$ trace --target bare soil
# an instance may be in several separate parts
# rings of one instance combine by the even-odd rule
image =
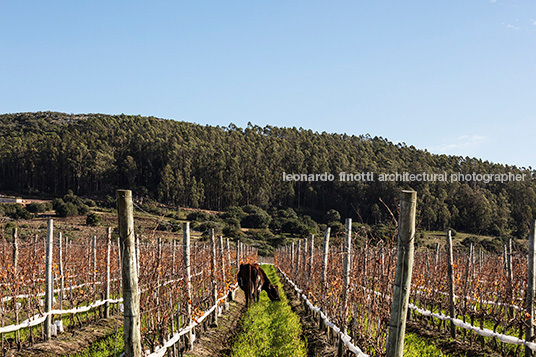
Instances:
[[[438,331],[437,329],[414,320],[409,320],[405,330],[416,334],[427,342],[436,346],[443,351],[446,355],[456,357],[498,357],[502,355],[493,351],[487,346],[482,347],[476,336],[469,336],[473,333],[468,332],[464,342],[463,335],[459,332],[455,341],[450,336],[449,332],[443,331]]]
[[[237,289],[234,301],[230,302],[229,307],[229,311],[225,311],[218,319],[218,326],[209,328],[207,331],[201,333],[201,336],[198,335],[194,343],[193,349],[185,354],[185,356],[207,357],[218,356],[228,356],[231,351],[232,341],[235,336],[240,330],[240,323],[241,317],[245,311],[245,298],[242,289]]]
[[[122,325],[122,316],[115,316],[108,319],[101,319],[94,323],[62,333],[46,342],[37,343],[30,347],[26,347],[19,351],[13,349],[7,352],[5,356],[30,357],[66,356],[85,349],[92,344],[116,332]],[[118,335],[118,338],[123,338],[122,335]]]
[[[302,303],[295,292],[295,290],[287,284],[286,284],[284,279],[280,277],[282,283],[286,294],[292,309],[295,312],[300,316],[300,321],[302,325],[302,337],[306,342],[309,357],[330,356],[337,356],[337,350],[335,346],[329,342],[328,336],[324,331],[320,330],[317,322],[312,315],[307,313]]]

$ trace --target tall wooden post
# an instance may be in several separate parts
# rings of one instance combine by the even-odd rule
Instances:
[[[237,275],[240,268],[240,242],[241,241],[237,240],[236,245],[236,264],[237,270],[236,268]]]
[[[440,244],[438,243],[436,243],[436,246],[434,260],[434,272],[436,271],[440,258]]]
[[[106,263],[106,276],[105,299],[106,301],[104,311],[105,318],[109,318],[110,316],[110,305],[108,301],[110,298],[110,260],[111,246],[112,232],[112,228],[108,226],[107,231],[107,240]]]
[[[350,283],[351,249],[352,225],[352,220],[349,218],[345,220],[345,234],[344,249],[343,284],[343,299],[342,324],[341,328],[344,334],[347,332],[348,312],[348,291]],[[343,356],[344,351],[342,339],[339,336],[338,356],[341,357]]]
[[[507,295],[510,302],[514,301],[513,300],[513,277],[512,258],[511,253],[512,255],[512,241],[511,237],[509,237],[507,243],[507,272],[508,288]],[[511,306],[507,308],[508,314],[508,316],[511,316],[513,312],[513,308]]]
[[[186,273],[185,280],[187,284],[187,324],[189,325],[192,321],[192,292],[191,273],[190,250],[190,222],[184,222],[183,225],[183,253],[185,272]],[[193,329],[190,329],[188,333],[187,344],[187,348],[190,349],[193,347],[193,342],[194,336]]]
[[[60,278],[60,282],[59,301],[59,307],[60,311],[63,307],[64,287],[64,278],[63,259],[62,244],[63,240],[61,231],[58,234],[58,266]]]
[[[416,209],[417,193],[413,191],[402,191],[400,203],[400,212],[398,232],[397,258],[392,306],[386,347],[387,357],[403,357],[405,331],[411,284],[411,277],[413,265],[414,249],[415,221],[415,213]]]
[[[47,226],[46,254],[45,275],[45,301],[44,312],[48,313],[52,310],[53,292],[52,266],[53,262],[53,220],[49,218]],[[47,314],[44,324],[44,329],[45,339],[48,340],[51,338],[51,326],[52,316]]]
[[[174,278],[175,275],[175,260],[176,244],[176,240],[173,239],[171,243],[172,245],[172,271],[171,273]]]
[[[231,270],[231,258],[230,243],[230,239],[228,238],[226,238],[226,242],[227,256],[227,261],[229,268],[230,272]]]
[[[93,282],[93,291],[96,291],[96,283],[97,277],[96,279],[97,267],[97,254],[96,239],[96,235],[94,235],[92,239],[92,250],[93,258],[92,262]]]
[[[322,299],[326,298],[327,292],[326,293],[327,287],[327,271],[328,265],[329,247],[330,231],[330,227],[327,227],[324,234],[323,245],[321,276],[321,297]],[[323,331],[326,327],[325,322],[326,321],[319,316],[320,327]]]
[[[17,275],[18,269],[18,258],[19,254],[18,245],[18,228],[14,226],[13,231],[13,255],[14,279],[20,279]],[[19,310],[18,303],[17,305],[15,298],[14,300],[15,318],[15,323],[19,325]],[[15,336],[16,343],[20,343],[20,338],[19,331],[16,331]],[[4,316],[2,316],[2,323],[4,319]]]
[[[17,279],[18,265],[18,257],[19,253],[18,248],[18,228],[14,226],[12,236],[13,234],[13,240],[12,244],[13,244],[12,248],[13,252],[13,259],[14,273],[15,279]]]
[[[296,262],[294,263],[296,280],[298,280],[301,266],[300,267],[301,261],[302,241],[300,240],[298,240],[297,250],[296,257]]]
[[[224,255],[224,243],[223,236],[219,236],[219,247],[220,255],[219,253],[220,262],[222,277],[221,284],[222,282],[222,288],[225,289],[226,283],[226,265]]]
[[[134,224],[132,194],[131,190],[116,190],[118,213],[118,223],[121,247],[122,265],[123,298],[124,308],[123,317],[124,315],[124,343],[125,355],[129,357],[138,357],[142,356],[141,334],[140,329],[141,324],[140,313],[140,298],[136,262],[136,250],[134,238]]]
[[[310,234],[310,244],[308,274],[308,285],[311,291],[314,291],[314,279],[313,281],[314,276],[313,272],[314,262],[314,234]]]
[[[217,326],[218,322],[218,313],[217,304],[218,300],[217,285],[216,276],[217,278],[216,267],[216,241],[214,231],[214,229],[210,229],[209,233],[211,248],[211,274],[212,284],[213,300],[213,304],[216,305],[216,309],[213,314],[212,321],[212,326]]]
[[[324,234],[323,246],[322,261],[321,280],[321,284],[322,298],[324,298],[326,294],[327,272],[328,263],[329,249],[330,231],[330,227],[327,227]]]
[[[535,319],[534,301],[535,297],[536,275],[536,243],[535,232],[536,220],[532,220],[531,223],[529,238],[528,269],[527,285],[526,308],[527,315],[530,316],[530,320],[526,322],[525,337],[526,341],[532,342],[534,338],[534,329],[533,322]],[[533,353],[531,349],[526,346],[525,349],[525,357],[532,357]]]
[[[453,256],[453,252],[451,231],[448,229],[447,236],[447,256],[448,264],[447,268],[449,291],[449,309],[451,318],[456,318],[455,311],[454,285]],[[454,340],[456,337],[456,327],[451,319],[451,336]]]

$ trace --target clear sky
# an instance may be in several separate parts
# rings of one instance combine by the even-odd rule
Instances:
[[[112,1],[0,1],[0,113],[48,110],[75,113],[139,114],[226,127],[230,122],[244,128],[248,122],[262,126],[301,127],[319,131],[380,136],[433,152],[477,157],[489,161],[536,168],[536,0],[524,0],[317,1],[309,0],[273,1]]]

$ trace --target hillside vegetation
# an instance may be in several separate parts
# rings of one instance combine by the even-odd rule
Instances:
[[[63,196],[70,189],[77,195],[97,198],[112,195],[115,188],[129,188],[139,197],[179,206],[220,210],[233,206],[255,205],[266,209],[274,207],[290,207],[321,222],[327,210],[336,209],[343,216],[370,224],[379,224],[391,221],[390,209],[396,217],[397,198],[401,189],[418,190],[419,225],[426,230],[443,230],[449,227],[466,232],[503,236],[512,235],[524,238],[528,231],[528,223],[536,211],[535,170],[495,164],[474,158],[431,154],[404,144],[395,144],[381,137],[360,136],[320,133],[295,128],[261,127],[250,125],[246,128],[201,126],[196,124],[140,116],[88,114],[81,115],[47,112],[0,115],[0,191],[55,197]],[[479,173],[504,174],[525,174],[525,180],[517,182],[408,182],[378,181],[377,174],[394,172],[465,174]],[[336,176],[334,181],[307,182],[283,181],[283,173],[320,174],[324,172]],[[340,172],[352,173],[371,172],[377,176],[373,182],[342,182],[337,179]]]

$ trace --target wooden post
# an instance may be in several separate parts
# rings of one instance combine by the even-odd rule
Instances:
[[[92,249],[93,259],[92,263],[93,279],[93,291],[96,291],[96,285],[97,277],[96,279],[97,265],[97,254],[96,239],[96,235],[94,235],[92,239]]]
[[[58,266],[60,278],[60,282],[59,301],[59,308],[61,311],[63,306],[64,288],[64,276],[62,246],[62,241],[63,241],[61,232],[59,232],[58,235]]]
[[[386,347],[387,357],[403,357],[405,331],[408,305],[410,293],[414,251],[415,217],[417,194],[415,191],[402,191],[400,202],[400,212],[398,232],[397,258],[392,306]]]
[[[213,299],[213,303],[216,307],[212,316],[212,325],[217,327],[218,321],[218,310],[217,306],[218,298],[217,285],[216,276],[217,278],[216,269],[216,241],[213,227],[209,232],[210,241],[211,247],[211,277],[212,281]]]
[[[220,257],[220,261],[222,277],[221,283],[222,285],[222,290],[224,291],[226,287],[226,271],[225,273],[226,266],[224,256],[224,243],[223,236],[220,236],[219,239]],[[228,304],[224,305],[226,306],[228,310]]]
[[[449,296],[449,306],[450,316],[452,319],[456,318],[455,309],[454,286],[454,281],[453,274],[454,276],[453,265],[453,252],[451,231],[449,229],[447,232],[447,257],[448,263],[447,272],[448,276]],[[450,328],[451,336],[454,340],[456,337],[456,327],[451,319],[451,328]]]
[[[536,221],[532,219],[530,229],[528,250],[529,248],[528,263],[527,292],[526,301],[526,308],[527,316],[531,320],[527,319],[525,333],[525,341],[532,342],[534,338],[534,329],[533,322],[535,319],[534,301],[535,297],[536,275],[535,273],[536,269],[536,244],[535,231]],[[533,353],[531,349],[526,346],[525,349],[525,357],[532,357]]]
[[[314,234],[310,234],[310,251],[308,271],[308,284],[310,291],[314,291],[314,276],[313,272],[314,262]]]
[[[229,270],[231,270],[231,262],[230,243],[230,239],[228,238],[226,238],[226,242],[227,256],[227,261],[229,266]]]
[[[240,268],[240,242],[241,241],[237,240],[236,245],[236,271],[237,275]]]
[[[303,239],[303,245],[302,254],[303,252],[302,259],[302,265],[300,268],[300,269],[302,272],[302,279],[304,284],[308,284],[307,283],[308,276],[306,275],[307,269],[307,261],[308,255],[307,257],[308,249],[308,243],[307,239]]]
[[[106,263],[106,279],[105,296],[105,300],[109,300],[110,298],[110,260],[111,246],[112,232],[112,228],[108,226],[107,231],[107,240]],[[106,301],[104,311],[105,318],[109,318],[110,316],[110,305],[108,301]]]
[[[136,250],[134,238],[134,224],[132,194],[131,190],[116,190],[118,213],[118,222],[122,256],[122,284],[124,310],[123,314],[124,318],[124,343],[125,355],[129,357],[138,357],[142,356],[142,350],[140,326],[141,326],[140,311],[140,298],[136,263]]]
[[[52,265],[53,263],[53,220],[49,218],[47,226],[46,254],[45,275],[45,301],[44,312],[47,314],[52,310],[53,292]],[[52,317],[49,313],[46,318],[44,324],[44,332],[46,340],[50,340],[51,336],[51,325]]]
[[[188,300],[187,309],[187,327],[192,321],[192,292],[191,275],[190,252],[190,232],[189,228],[190,222],[184,222],[183,225],[183,253],[185,272],[186,273],[185,280],[187,284],[187,302]],[[191,349],[193,346],[193,342],[194,336],[193,329],[190,329],[187,335],[187,349]]]
[[[18,257],[19,253],[18,248],[18,228],[14,227],[12,232],[13,236],[13,245],[12,250],[13,248],[13,257],[14,275],[15,279],[17,279],[18,265]]]
[[[342,320],[342,324],[341,328],[343,333],[347,333],[348,313],[348,292],[350,280],[351,250],[352,224],[352,221],[349,217],[345,221],[345,230],[344,255],[343,280],[343,303]],[[342,340],[339,335],[338,353],[338,357],[342,357],[344,352],[344,345]]]
[[[434,261],[434,272],[436,271],[440,258],[440,244],[438,243],[436,243],[436,247]]]
[[[19,254],[18,245],[18,228],[14,226],[13,231],[13,255],[14,279],[20,279],[17,275],[18,269],[18,258]],[[13,298],[13,304],[15,311],[15,323],[19,325],[19,308],[15,298]],[[16,344],[20,343],[20,338],[19,331],[16,331],[15,336]],[[3,310],[2,308],[2,313],[4,313]]]
[[[330,231],[330,227],[327,227],[324,234],[323,247],[321,278],[321,297],[323,300],[326,296],[327,284],[327,271],[328,265],[329,247]],[[323,331],[326,328],[325,321],[319,315],[320,327]]]
[[[299,274],[301,269],[300,265],[301,259],[301,253],[302,247],[301,240],[298,240],[297,250],[296,255],[296,260],[297,261],[293,262],[295,269],[295,282],[298,283]]]
[[[511,258],[512,251],[512,241],[510,237],[509,236],[507,243],[507,271],[508,289],[507,293],[508,299],[509,300],[508,305],[511,305],[513,302],[513,280],[512,257]],[[511,306],[507,308],[508,313],[508,317],[512,315],[513,311],[513,309]]]
[[[175,256],[176,246],[176,242],[173,238],[172,243],[172,276],[175,276]]]
[[[323,247],[322,263],[321,278],[321,284],[322,298],[324,298],[326,294],[325,291],[326,289],[328,260],[329,250],[330,228],[331,227],[327,227],[324,234]]]

